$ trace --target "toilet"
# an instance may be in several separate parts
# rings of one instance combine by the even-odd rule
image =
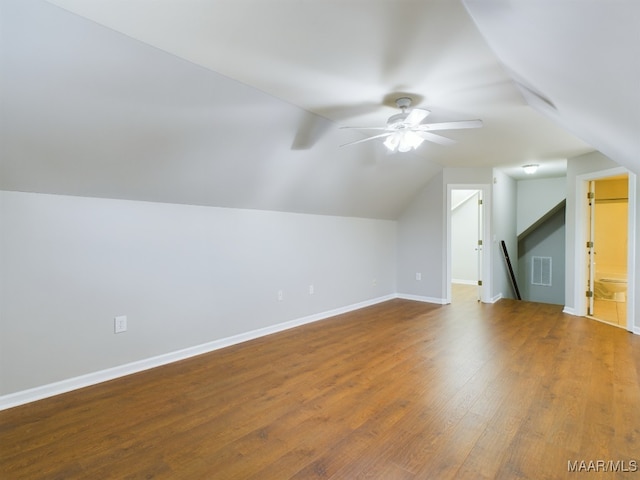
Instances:
[[[594,282],[595,298],[597,298],[619,302],[626,302],[627,282],[626,276],[611,274],[596,275],[596,279]]]

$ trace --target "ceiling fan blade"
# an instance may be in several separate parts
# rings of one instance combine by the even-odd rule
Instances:
[[[482,120],[468,120],[466,121],[460,121],[446,122],[426,124],[420,124],[415,127],[416,131],[423,131],[440,130],[455,129],[478,128],[483,126]]]
[[[389,128],[387,127],[369,127],[351,126],[341,126],[340,129],[350,129],[369,130],[386,130]]]
[[[430,111],[423,109],[413,108],[409,113],[403,123],[411,125],[417,125],[429,115]]]
[[[456,144],[457,142],[448,138],[435,134],[423,131],[416,131],[416,133],[426,140],[435,143],[442,145],[449,146]]]
[[[393,134],[395,132],[389,132],[383,134],[377,135],[360,140],[355,141],[340,145],[340,147],[348,146],[357,144],[369,141],[378,138],[386,137]]]

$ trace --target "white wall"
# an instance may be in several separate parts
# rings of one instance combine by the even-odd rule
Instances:
[[[141,360],[312,315],[390,295],[396,291],[396,221],[324,216],[10,192],[0,192],[0,332],[0,396]],[[128,315],[129,331],[115,336],[112,319],[117,315]],[[438,252],[440,245],[427,246],[426,251]],[[277,290],[283,290],[284,300],[278,301]],[[312,283],[316,292],[310,296],[308,289]]]
[[[536,179],[521,180],[517,182],[517,234],[519,235],[560,203],[566,198],[566,177],[560,177],[558,178]]]
[[[463,185],[476,185],[481,184],[492,185],[492,168],[445,168],[443,172],[443,177],[445,185],[449,185],[453,184],[461,186],[456,188],[464,188]]]

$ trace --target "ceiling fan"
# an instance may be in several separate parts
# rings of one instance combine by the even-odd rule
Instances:
[[[386,138],[384,144],[390,152],[407,152],[417,148],[425,140],[444,145],[451,145],[456,143],[455,141],[431,132],[437,130],[446,130],[472,128],[480,128],[484,123],[480,120],[473,120],[432,123],[420,123],[430,114],[429,110],[415,108],[409,109],[412,101],[410,97],[399,97],[395,103],[403,112],[390,116],[385,127],[339,127],[345,129],[370,130],[382,130],[384,133],[341,145],[346,146],[365,142],[379,138]]]

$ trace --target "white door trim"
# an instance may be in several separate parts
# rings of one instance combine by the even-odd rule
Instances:
[[[482,280],[480,299],[483,303],[492,303],[491,292],[492,277],[491,272],[491,229],[491,185],[487,184],[447,184],[446,192],[445,211],[445,221],[446,223],[444,245],[446,246],[444,283],[442,291],[445,292],[445,304],[451,303],[452,260],[451,243],[452,243],[451,224],[451,190],[480,190],[482,193],[483,205],[484,209],[482,217],[483,240],[484,246],[479,252],[482,257],[482,271],[479,273]]]
[[[627,281],[627,330],[636,333],[633,322],[635,317],[635,284],[636,232],[636,175],[623,167],[617,167],[576,176],[575,203],[576,207],[575,218],[575,242],[573,246],[575,267],[574,287],[573,314],[579,316],[587,316],[587,304],[585,295],[586,289],[585,280],[587,276],[585,257],[585,250],[588,237],[587,206],[586,198],[588,190],[588,182],[594,180],[627,173],[629,182],[628,223]]]

